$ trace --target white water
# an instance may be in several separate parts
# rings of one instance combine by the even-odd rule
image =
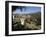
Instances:
[[[24,25],[25,18],[21,18],[20,21],[21,19],[21,24]]]

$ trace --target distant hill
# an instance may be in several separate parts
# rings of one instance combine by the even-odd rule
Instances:
[[[31,16],[37,18],[41,18],[41,12],[39,12],[31,14]]]

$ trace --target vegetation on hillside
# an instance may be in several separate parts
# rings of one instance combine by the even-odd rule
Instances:
[[[26,16],[27,17],[24,22],[24,25],[21,25],[21,23],[20,18],[23,18],[22,17],[24,15],[20,15],[22,16],[20,17],[21,16],[16,17],[17,16],[16,14],[14,19],[13,18],[12,30],[12,31],[21,30],[37,30],[41,29],[41,12],[37,12],[37,13],[28,14],[26,15],[25,13],[24,16]],[[30,18],[28,18],[28,15],[31,15],[30,16]],[[16,19],[17,17],[18,19]],[[19,18],[18,18],[18,17],[19,17]]]

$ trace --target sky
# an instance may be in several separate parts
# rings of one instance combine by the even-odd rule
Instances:
[[[13,13],[14,14],[25,14],[32,13],[41,12],[41,7],[37,7],[31,6],[27,6],[24,8],[22,8],[22,11],[19,9],[14,10]]]

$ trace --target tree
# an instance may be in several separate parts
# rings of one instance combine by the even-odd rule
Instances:
[[[24,6],[12,6],[12,12],[17,9],[20,9],[22,12],[23,8],[25,8],[26,11],[26,7]]]

